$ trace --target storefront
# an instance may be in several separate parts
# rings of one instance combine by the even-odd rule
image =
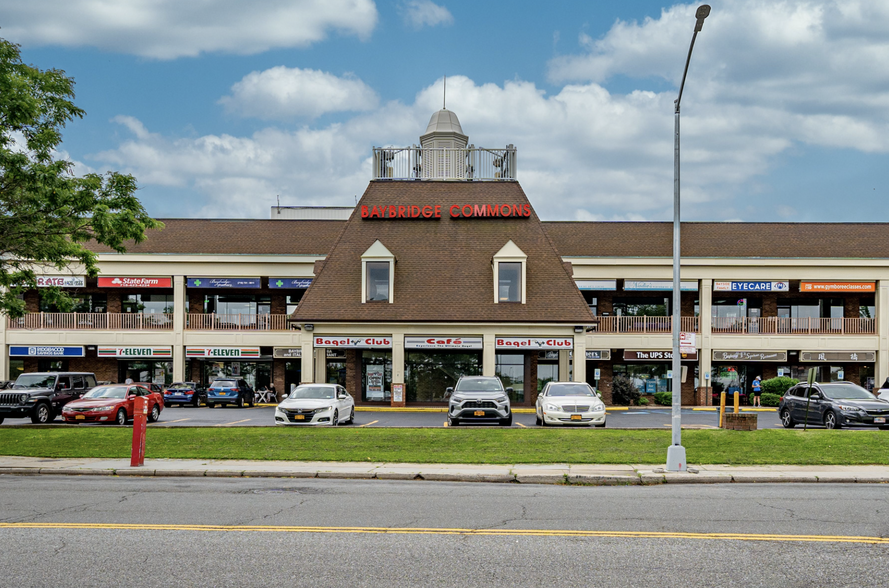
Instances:
[[[445,392],[448,387],[454,387],[460,377],[466,375],[482,375],[482,360],[483,338],[476,336],[465,337],[453,336],[407,336],[405,340],[405,380],[407,402],[446,402]]]
[[[112,360],[117,363],[117,382],[124,382],[128,379],[137,382],[148,382],[163,386],[173,383],[172,346],[135,347],[113,346],[98,346],[96,350],[97,362]]]
[[[612,368],[613,377],[622,376],[627,377],[642,394],[654,394],[660,392],[672,392],[672,366],[673,354],[671,350],[632,350],[626,349],[622,353],[623,363],[613,363]],[[682,404],[691,404],[695,390],[698,386],[697,367],[698,352],[681,354],[681,365],[683,369],[682,385]]]
[[[9,379],[14,381],[22,373],[38,371],[69,371],[69,358],[85,358],[85,346],[20,345],[10,345],[9,350]]]
[[[314,346],[316,350],[316,363],[320,362],[318,354],[324,353],[323,371],[326,383],[338,383],[351,392],[357,402],[391,402],[392,380],[392,336],[345,335],[347,336],[314,336]]]
[[[301,383],[301,372],[302,366],[301,362],[302,352],[302,347],[274,347],[273,352],[273,381],[283,381],[284,385],[283,389],[278,390],[279,394],[288,394],[297,386]]]
[[[253,389],[260,389],[264,386],[268,386],[272,379],[272,349],[268,349],[269,355],[263,355],[260,347],[190,347],[185,348],[185,353],[190,375],[189,379],[205,386],[220,378],[235,378],[244,379]]]

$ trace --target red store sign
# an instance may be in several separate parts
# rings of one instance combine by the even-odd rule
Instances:
[[[573,338],[537,338],[515,337],[497,337],[495,343],[496,348],[501,349],[532,349],[536,350],[545,349],[573,349]]]
[[[321,348],[357,348],[372,349],[374,348],[387,349],[392,347],[392,338],[383,336],[371,337],[358,336],[360,337],[345,336],[333,337],[316,336],[314,339],[314,346]]]
[[[530,204],[468,204],[462,205],[456,204],[449,207],[448,213],[451,218],[527,218],[531,216],[531,209]],[[361,205],[361,218],[370,220],[391,219],[440,219],[442,214],[441,205],[407,205],[371,206]]]
[[[100,277],[98,280],[98,287],[121,288],[172,288],[172,278],[168,277]]]

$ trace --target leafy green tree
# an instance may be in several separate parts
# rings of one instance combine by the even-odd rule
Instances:
[[[120,252],[125,252],[125,242],[143,242],[146,230],[163,228],[163,224],[151,218],[136,197],[137,183],[132,176],[115,172],[74,176],[72,163],[60,157],[57,150],[62,140],[62,128],[75,118],[82,118],[85,113],[72,102],[74,82],[61,71],[53,69],[44,71],[22,63],[19,46],[0,38],[0,315],[20,316],[26,312],[21,296],[26,290],[36,287],[36,273],[60,273],[72,270],[93,277],[97,274],[96,255],[84,245],[92,240]],[[70,310],[74,303],[60,288],[44,288],[44,299],[63,310]]]

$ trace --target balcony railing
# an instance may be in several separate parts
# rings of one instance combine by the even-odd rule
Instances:
[[[503,149],[489,149],[470,146],[466,148],[423,148],[416,146],[397,148],[373,148],[373,179],[412,180],[436,179],[459,180],[486,180],[491,181],[516,179],[516,149],[512,144]]]
[[[768,334],[791,335],[851,335],[876,334],[876,320],[872,318],[799,318],[777,317],[745,318],[721,317],[712,317],[712,333],[717,334]]]
[[[605,317],[596,317],[593,330],[606,333],[637,333],[668,334],[672,332],[672,316],[609,316]],[[699,317],[681,317],[681,331],[686,332],[700,332],[700,324]]]
[[[29,330],[173,330],[173,314],[167,313],[151,313],[147,314],[131,313],[31,313],[19,318],[9,318],[7,323],[10,330],[22,329]]]
[[[289,315],[283,314],[237,314],[229,315],[194,313],[188,313],[186,317],[186,330],[234,331],[280,331],[287,330],[287,319]]]

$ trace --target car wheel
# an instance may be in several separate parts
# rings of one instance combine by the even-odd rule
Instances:
[[[794,428],[796,425],[795,421],[792,418],[789,409],[786,408],[782,410],[780,415],[780,419],[784,428]]]
[[[193,397],[192,407],[196,408],[200,407],[200,397],[196,395]]]
[[[353,406],[350,412],[350,415],[346,422],[346,424],[354,424],[354,415],[355,411]]]
[[[331,422],[331,426],[335,427],[338,426],[338,411],[335,410],[332,416]]]
[[[244,408],[245,404],[244,398],[243,396],[239,396],[237,402],[237,407],[240,408]]]
[[[835,413],[830,411],[825,414],[824,419],[824,426],[828,429],[837,429],[842,428]]]
[[[125,426],[127,422],[127,415],[125,409],[119,409],[116,416],[115,421],[116,425]]]
[[[52,411],[50,407],[47,403],[39,403],[35,408],[31,416],[32,423],[37,424],[46,424],[52,420]]]
[[[502,426],[512,426],[513,419],[512,414],[511,412],[508,417],[505,418],[500,420],[499,424]]]
[[[148,422],[157,422],[160,414],[160,410],[157,404],[155,404],[150,413],[148,417]]]
[[[254,407],[255,403],[255,394],[251,394],[249,397],[248,404],[249,402],[249,407]]]
[[[448,419],[448,425],[452,427],[460,426],[460,422],[458,418],[454,418],[449,416]]]
[[[541,417],[539,413],[535,412],[535,425],[537,426],[541,426],[542,422],[542,421]]]
[[[4,421],[4,418],[0,417],[0,423],[1,425]]]

